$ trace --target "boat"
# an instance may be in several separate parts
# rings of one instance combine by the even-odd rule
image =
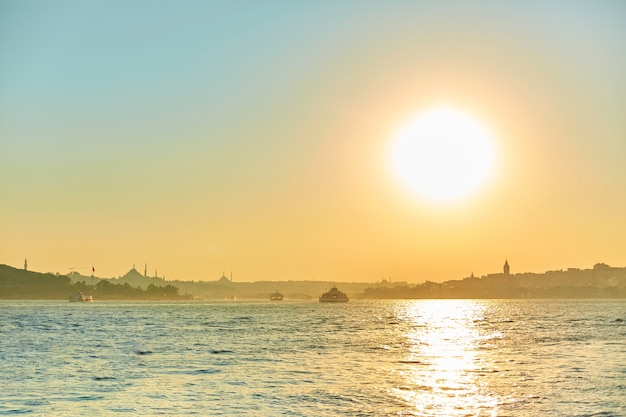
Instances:
[[[270,300],[275,301],[279,301],[283,300],[283,294],[277,291],[276,291],[271,294],[270,295]]]
[[[348,296],[344,293],[338,290],[336,286],[333,286],[330,291],[323,293],[319,298],[319,302],[327,302],[331,303],[344,302],[348,302],[349,300]]]
[[[94,300],[92,295],[86,295],[81,291],[78,292],[70,295],[69,297],[69,301],[72,302],[93,302]]]

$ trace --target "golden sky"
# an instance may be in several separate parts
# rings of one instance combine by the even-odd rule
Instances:
[[[213,280],[232,271],[234,280],[425,281],[437,281],[498,272],[507,258],[513,272],[539,272],[570,267],[589,268],[598,262],[626,266],[626,60],[626,3],[610,1],[496,2],[317,1],[151,2],[8,1],[0,4],[0,250],[0,263],[21,267],[26,257],[32,271],[68,273],[71,267],[87,275],[93,264],[99,277],[123,276],[134,264],[168,279]],[[391,156],[399,131],[411,121],[443,105],[476,120],[490,132],[495,157],[491,175],[468,195],[436,202],[410,188],[395,172]],[[472,139],[461,131],[461,140]]]

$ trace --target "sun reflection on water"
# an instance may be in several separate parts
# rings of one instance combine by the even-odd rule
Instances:
[[[396,313],[398,321],[404,324],[405,336],[404,359],[399,361],[404,365],[400,372],[405,385],[397,388],[393,394],[402,400],[413,410],[410,415],[439,416],[498,415],[498,406],[500,399],[490,386],[489,375],[497,371],[486,353],[485,340],[500,337],[496,333],[488,334],[489,331],[481,327],[489,308],[486,304],[469,300],[431,300],[405,303]]]

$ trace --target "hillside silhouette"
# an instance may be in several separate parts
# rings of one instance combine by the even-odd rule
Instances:
[[[570,268],[566,270],[549,271],[544,273],[526,273],[510,274],[508,262],[505,263],[502,273],[490,274],[480,277],[471,276],[460,280],[451,280],[440,283],[427,281],[423,284],[412,286],[404,285],[380,287],[372,287],[365,290],[363,298],[384,299],[451,298],[489,299],[497,298],[626,298],[626,268],[615,268],[599,262],[591,269]]]
[[[41,273],[19,269],[6,265],[0,265],[0,299],[67,299],[70,294],[81,291],[91,294],[98,300],[133,300],[137,299],[164,300],[188,299],[189,297],[180,295],[177,288],[171,285],[159,286],[151,283],[144,289],[132,286],[127,283],[121,284],[112,283],[105,279],[93,278],[94,285],[91,285],[92,278],[84,276],[74,272],[69,275],[63,275],[48,273]]]

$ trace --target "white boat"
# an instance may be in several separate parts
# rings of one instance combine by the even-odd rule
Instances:
[[[72,302],[93,302],[94,300],[92,295],[86,295],[81,291],[78,292],[70,295],[69,297],[69,301]]]
[[[337,289],[334,285],[330,291],[323,293],[319,298],[319,302],[327,302],[331,303],[344,302],[350,301],[346,294]]]

